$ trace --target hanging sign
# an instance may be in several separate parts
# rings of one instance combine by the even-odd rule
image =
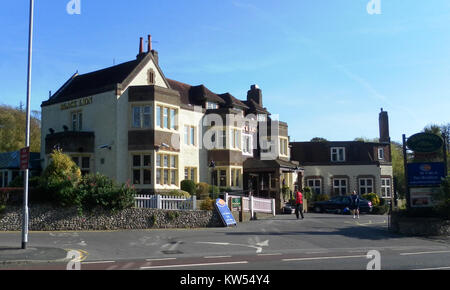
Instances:
[[[407,143],[408,148],[413,151],[415,152],[424,153],[430,153],[435,152],[442,148],[443,144],[443,139],[439,136],[435,134],[427,133],[420,133],[412,136],[408,138]]]

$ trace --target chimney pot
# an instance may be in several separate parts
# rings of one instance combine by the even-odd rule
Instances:
[[[143,39],[144,38],[140,37],[140,43],[139,54],[142,54],[143,52]]]
[[[152,50],[152,39],[151,35],[148,35],[148,52],[149,54]]]

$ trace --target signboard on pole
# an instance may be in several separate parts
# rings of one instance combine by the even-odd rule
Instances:
[[[20,150],[20,168],[21,170],[25,170],[29,169],[30,153],[30,149],[31,148],[27,147]]]
[[[434,196],[438,193],[440,189],[435,187],[429,187],[427,188],[410,188],[410,201],[411,207],[416,208],[433,207],[434,205]]]
[[[445,178],[445,163],[411,163],[407,165],[408,169],[408,183],[410,187],[417,186],[438,186],[442,183],[442,178]]]
[[[215,205],[216,208],[222,220],[227,227],[232,225],[236,226],[237,224],[227,204],[224,200],[219,198],[219,199],[216,200]]]

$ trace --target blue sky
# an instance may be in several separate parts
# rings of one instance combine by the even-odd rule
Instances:
[[[32,109],[38,110],[50,91],[55,91],[76,71],[85,73],[134,59],[137,53],[139,38],[151,33],[155,42],[153,46],[159,52],[160,64],[166,77],[194,85],[203,84],[216,93],[228,92],[243,100],[251,84],[258,84],[263,91],[264,106],[289,124],[291,140],[306,141],[317,136],[337,141],[352,140],[357,137],[378,138],[378,114],[381,108],[389,112],[392,139],[400,142],[402,134],[412,135],[431,123],[441,124],[450,122],[450,2],[446,0],[414,1],[400,0],[381,0],[381,15],[369,15],[366,9],[369,0],[164,0],[139,0],[127,1],[81,0],[81,15],[69,15],[66,11],[67,0],[36,0],[33,66]],[[28,10],[29,0],[5,1],[0,7],[0,78],[1,82],[0,103],[15,106],[26,101]]]

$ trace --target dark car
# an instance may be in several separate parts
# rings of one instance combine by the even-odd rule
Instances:
[[[339,214],[349,212],[348,210],[351,204],[351,196],[336,196],[327,201],[315,202],[314,205],[314,210],[316,213],[327,212],[333,212]],[[372,212],[373,207],[371,202],[365,199],[360,198],[360,213],[368,213]]]

